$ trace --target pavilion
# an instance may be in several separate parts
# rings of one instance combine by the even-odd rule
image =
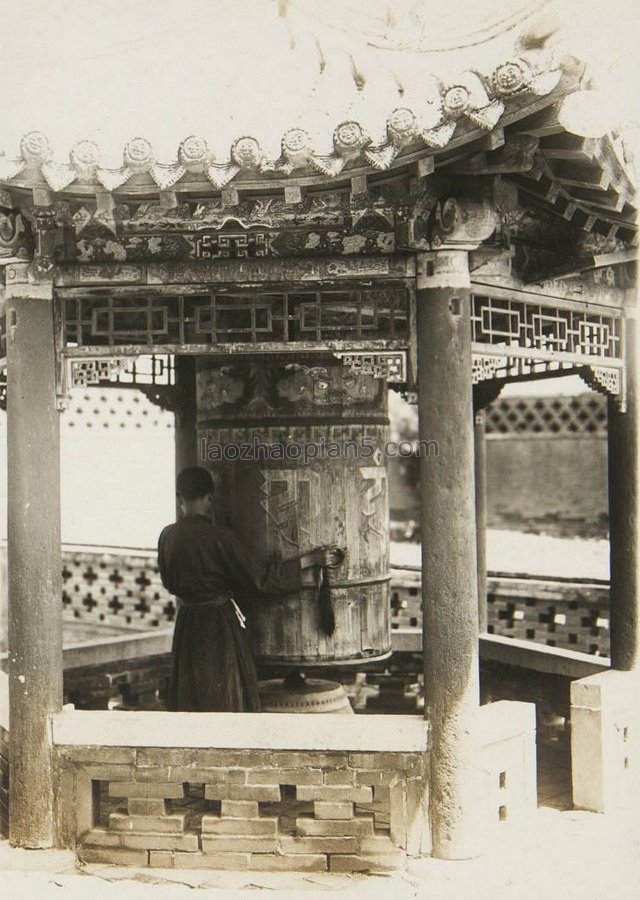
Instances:
[[[483,628],[483,534],[477,525],[476,468],[482,440],[482,411],[508,381],[577,373],[608,398],[612,670],[573,684],[574,803],[604,810],[627,791],[639,756],[637,713],[629,699],[640,659],[639,409],[635,190],[632,158],[622,134],[571,120],[590,105],[588,70],[557,37],[556,23],[532,14],[535,4],[513,3],[512,14],[460,37],[445,20],[440,47],[432,40],[422,4],[397,2],[359,44],[338,45],[357,19],[324,21],[313,4],[281,1],[247,11],[257,21],[241,23],[220,3],[217,40],[237,41],[239,25],[247,28],[240,61],[268,46],[298,106],[278,93],[275,75],[263,72],[265,121],[245,127],[243,102],[260,81],[237,76],[205,136],[180,134],[166,157],[143,136],[122,142],[119,159],[89,136],[59,148],[38,127],[0,145],[0,355],[6,376],[9,484],[9,715],[0,725],[8,754],[10,840],[23,847],[73,846],[82,858],[135,864],[346,871],[401,864],[406,855],[463,858],[479,853],[481,838],[508,817],[525,817],[531,806],[534,727],[531,706],[515,701],[479,706],[478,637]],[[176,464],[194,464],[202,441],[230,443],[268,432],[309,442],[321,432],[374,442],[375,458],[360,470],[369,538],[360,546],[359,585],[370,585],[356,628],[360,658],[385,652],[385,482],[383,453],[387,384],[418,400],[421,439],[438,442],[438,456],[421,462],[425,715],[383,719],[300,716],[63,711],[60,559],[59,414],[70,386],[126,382],[144,388],[176,411]],[[301,467],[292,465],[288,485],[302,534],[337,489],[335,471],[317,464],[303,514]],[[250,479],[233,487],[246,506],[237,523],[249,537],[266,502]],[[100,825],[97,798],[102,784],[128,807]],[[214,805],[194,824],[184,806],[196,787]],[[295,834],[283,827],[283,810],[293,785],[299,808]],[[131,126],[132,108],[121,95],[122,118],[113,131]],[[197,70],[197,51],[184,72],[183,90]],[[382,805],[391,823],[384,833],[375,818]],[[301,659],[316,638],[303,630]],[[367,532],[355,519],[343,533]]]

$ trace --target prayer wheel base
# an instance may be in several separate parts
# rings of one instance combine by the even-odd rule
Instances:
[[[307,678],[295,671],[285,679],[272,679],[260,682],[260,698],[263,712],[282,713],[313,713],[354,714],[343,685],[338,682],[313,678]]]

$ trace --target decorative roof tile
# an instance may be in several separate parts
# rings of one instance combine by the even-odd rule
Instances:
[[[91,192],[91,186],[111,192],[123,187],[134,175],[148,175],[160,191],[172,189],[186,173],[204,174],[214,188],[221,189],[242,172],[268,178],[274,174],[288,176],[306,169],[331,180],[351,164],[367,165],[378,171],[386,170],[408,149],[445,149],[462,122],[488,132],[496,127],[510,102],[526,94],[540,96],[556,89],[562,73],[560,69],[537,70],[528,53],[528,58],[513,58],[498,66],[487,76],[468,69],[450,84],[440,84],[437,99],[428,98],[425,110],[401,106],[393,107],[379,124],[379,134],[386,134],[386,140],[375,143],[367,127],[355,117],[336,122],[332,135],[333,153],[323,154],[306,129],[292,125],[282,136],[279,156],[271,159],[256,136],[246,133],[236,138],[231,145],[227,159],[215,159],[205,137],[190,135],[179,144],[174,159],[158,160],[149,139],[138,136],[128,141],[124,147],[122,166],[115,168],[100,167],[101,151],[97,143],[88,139],[79,140],[71,150],[68,163],[54,161],[48,137],[37,130],[24,134],[20,144],[20,157],[0,157],[0,181],[10,185],[14,179],[34,181],[41,177],[53,192],[62,192],[75,182]],[[548,54],[540,53],[540,61],[546,61]]]

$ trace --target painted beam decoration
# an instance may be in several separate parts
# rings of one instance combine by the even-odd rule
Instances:
[[[33,242],[28,224],[20,213],[14,211],[8,207],[3,208],[0,201],[0,263],[5,263],[9,261],[24,261],[30,259],[33,251]]]
[[[76,235],[74,260],[81,263],[124,262],[146,262],[160,260],[185,260],[258,259],[266,257],[388,255],[395,251],[394,209],[385,199],[371,200],[365,197],[356,207],[346,197],[335,192],[306,198],[295,206],[278,197],[241,201],[229,207],[221,199],[181,203],[171,210],[158,203],[145,203],[133,208],[127,204],[117,204],[111,209],[108,220],[98,210],[92,211],[84,205],[66,216],[67,223],[73,226]]]

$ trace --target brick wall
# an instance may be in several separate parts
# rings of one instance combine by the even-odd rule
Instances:
[[[228,750],[61,746],[57,750],[60,839],[63,846],[76,847],[80,861],[157,867],[350,872],[387,870],[402,866],[407,855],[418,855],[426,849],[425,755],[420,753],[257,750]]]
[[[78,709],[106,710],[112,708],[125,708],[156,709],[163,708],[170,670],[170,656],[166,654],[157,654],[136,659],[117,660],[99,665],[88,665],[64,671],[64,702],[73,704]]]

